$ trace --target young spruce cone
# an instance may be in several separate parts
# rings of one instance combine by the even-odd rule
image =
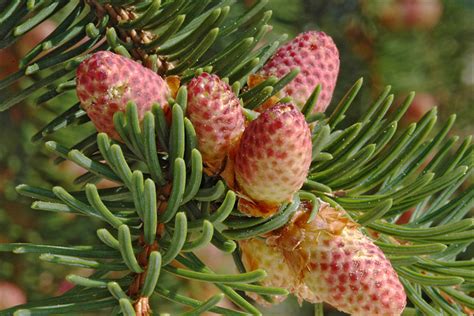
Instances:
[[[77,69],[77,94],[82,106],[99,132],[104,132],[114,139],[120,140],[120,137],[114,127],[113,116],[118,111],[124,112],[129,101],[133,101],[137,104],[138,116],[141,121],[145,112],[151,109],[153,103],[158,103],[163,107],[167,106],[167,99],[170,95],[170,91],[165,81],[157,74],[134,61],[108,51],[99,51],[82,62]]]

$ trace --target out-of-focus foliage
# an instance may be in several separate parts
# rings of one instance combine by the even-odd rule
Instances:
[[[458,113],[456,132],[465,135],[472,134],[474,115],[472,108],[474,100],[474,25],[474,1],[402,0],[324,1],[306,0],[304,4],[304,18],[299,16],[299,21],[306,19],[303,29],[319,28],[330,34],[335,40],[341,52],[341,72],[336,90],[340,95],[356,76],[363,75],[369,82],[374,94],[388,84],[392,85],[395,94],[405,94],[414,89],[418,95],[430,96],[417,99],[411,110],[412,118],[418,118],[433,106],[438,106],[442,118],[452,113]]]
[[[30,141],[32,136],[43,126],[64,110],[64,106],[71,97],[71,93],[39,108],[32,97],[10,111],[0,113],[0,242],[19,242],[43,244],[54,239],[54,244],[87,243],[95,239],[95,229],[89,222],[72,215],[64,216],[33,211],[30,207],[31,200],[20,198],[14,186],[26,181],[39,186],[61,185],[71,189],[78,188],[71,184],[73,179],[84,172],[71,162],[54,165],[43,144]],[[69,287],[64,280],[65,275],[72,272],[66,267],[59,267],[37,260],[37,256],[14,256],[10,254],[0,253],[0,281],[10,281],[19,285],[26,293],[29,301],[49,295],[56,295]],[[0,79],[16,71],[19,58],[50,33],[54,26],[54,22],[46,21],[40,27],[35,29],[11,47],[0,50]],[[77,129],[57,133],[54,138],[67,143],[76,134],[78,138],[85,131]],[[20,91],[23,85],[16,85],[13,89]]]
[[[467,135],[474,133],[474,113],[470,106],[474,101],[474,14],[474,1],[428,0],[339,0],[327,1],[315,0],[289,1],[275,0],[270,2],[270,7],[273,11],[273,24],[276,31],[288,33],[290,37],[304,30],[319,29],[331,35],[339,48],[341,59],[340,73],[333,100],[338,100],[359,76],[363,76],[373,91],[364,91],[365,103],[388,84],[392,85],[394,94],[405,95],[415,88],[420,98],[415,98],[415,104],[411,108],[409,118],[415,120],[434,106],[438,106],[441,117],[445,118],[452,113],[457,113],[456,133]],[[247,0],[244,4],[249,5],[255,1]]]

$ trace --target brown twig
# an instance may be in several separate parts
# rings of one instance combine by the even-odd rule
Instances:
[[[150,68],[149,53],[140,47],[143,45],[148,43],[154,39],[157,36],[152,32],[140,29],[125,30],[117,27],[118,35],[120,39],[126,43],[130,43],[134,46],[129,51],[135,60],[140,60],[144,66]],[[137,18],[137,14],[133,11],[133,7],[129,8],[115,7],[109,4],[102,5],[97,0],[84,0],[91,6],[92,6],[97,10],[99,19],[106,15],[110,16],[109,26],[114,27],[125,21],[133,20]],[[164,57],[158,56],[157,72],[161,75],[173,67]]]

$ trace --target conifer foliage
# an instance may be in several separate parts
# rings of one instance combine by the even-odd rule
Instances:
[[[58,162],[69,160],[88,171],[74,181],[84,186],[82,190],[70,192],[59,186],[48,189],[23,184],[16,187],[19,193],[35,200],[31,208],[51,212],[77,214],[102,223],[95,244],[79,245],[0,244],[0,251],[39,254],[39,260],[95,270],[89,277],[70,274],[67,279],[76,286],[62,295],[0,311],[0,315],[40,315],[100,312],[128,315],[151,315],[150,297],[186,306],[186,315],[199,315],[207,311],[225,315],[261,315],[257,305],[277,304],[290,293],[315,305],[315,313],[321,316],[323,302],[355,315],[398,315],[402,313],[434,315],[473,313],[473,262],[459,257],[474,241],[473,220],[465,217],[474,204],[474,187],[466,183],[474,163],[474,148],[469,137],[462,140],[448,134],[456,118],[437,124],[436,108],[402,130],[398,125],[413,98],[412,92],[400,106],[392,106],[393,97],[388,86],[354,124],[345,119],[363,84],[362,78],[356,81],[332,112],[325,112],[336,82],[339,56],[331,38],[322,32],[303,34],[279,49],[286,37],[269,40],[271,11],[265,10],[266,1],[258,1],[241,17],[232,13],[233,0],[186,1],[182,0],[36,0],[14,0],[0,3],[0,48],[8,47],[48,18],[59,21],[54,31],[19,60],[18,71],[0,81],[0,110],[6,110],[28,98],[41,106],[74,89],[78,98],[32,138],[43,143]],[[240,273],[220,275],[204,264],[195,251],[210,244],[233,257]],[[177,292],[172,285],[174,279],[189,279],[213,284],[220,292],[202,301]],[[74,140],[72,147],[50,140],[58,130],[93,124],[97,130]],[[105,179],[115,184],[106,190],[95,185]],[[409,222],[398,225],[399,216],[409,211]],[[232,307],[217,306],[224,297],[233,303]],[[21,92],[12,91],[20,83]]]

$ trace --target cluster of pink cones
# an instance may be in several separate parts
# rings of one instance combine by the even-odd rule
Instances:
[[[300,190],[307,176],[312,156],[311,130],[300,110],[318,84],[323,88],[313,111],[324,112],[329,105],[339,72],[339,54],[333,40],[322,32],[311,31],[303,33],[279,49],[257,75],[261,78],[272,76],[281,78],[293,69],[300,68],[300,73],[279,94],[276,98],[291,97],[290,103],[268,103],[256,110],[262,113],[254,120],[247,123],[239,100],[227,83],[214,74],[202,73],[187,84],[188,94],[187,116],[194,126],[207,173],[222,176],[231,188],[239,194],[239,210],[250,216],[271,217],[283,203],[290,202],[296,192]],[[300,209],[290,222],[282,228],[258,239],[240,241],[243,263],[248,270],[263,268],[269,275],[263,284],[285,288],[302,300],[313,302],[328,302],[340,310],[357,315],[400,315],[405,305],[406,297],[397,275],[380,249],[347,218],[345,212],[323,206],[314,220],[308,221],[307,205],[303,202]],[[156,102],[166,109],[170,90],[165,81],[157,74],[135,62],[110,52],[98,52],[83,62],[77,72],[77,93],[83,107],[99,131],[104,132],[116,140],[120,138],[113,125],[113,113],[124,110],[128,101],[137,103],[139,120]]]

